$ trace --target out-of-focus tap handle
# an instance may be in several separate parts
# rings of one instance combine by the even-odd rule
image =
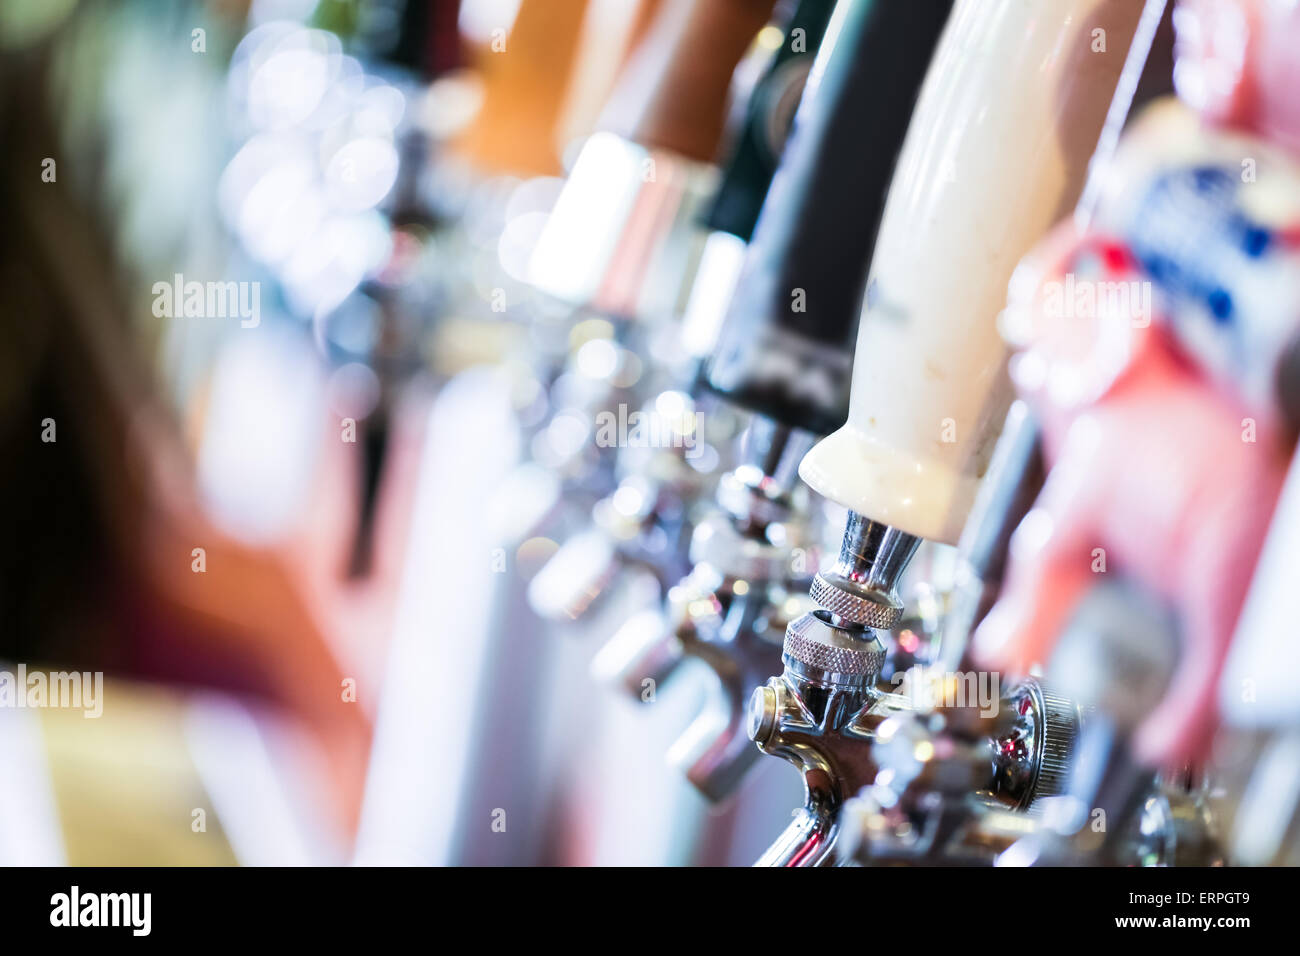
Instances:
[[[1141,293],[1116,320],[1133,319],[1140,326],[1156,321],[1170,329],[1182,350],[1258,412],[1277,399],[1277,374],[1300,318],[1300,205],[1293,199],[1300,188],[1300,166],[1295,156],[1254,136],[1208,128],[1197,114],[1172,98],[1153,105],[1127,133],[1103,182],[1092,230],[1119,239],[1145,280],[1136,290]],[[1105,290],[1092,273],[1101,271],[1083,262],[1070,287],[1077,293],[1091,282]]]
[[[958,545],[963,557],[973,572],[984,580],[1000,580],[1005,564],[1007,543],[1019,522],[1030,509],[1045,477],[1040,430],[1027,405],[1019,400],[1012,404],[992,457],[988,471]]]
[[[464,66],[464,52],[458,24],[461,0],[423,0],[402,4],[395,29],[389,16],[361,17],[357,29],[362,43],[381,50],[383,59],[411,71],[427,82]],[[327,29],[334,29],[333,25],[320,25]],[[341,13],[346,8],[334,7]]]
[[[1289,435],[1300,433],[1300,335],[1293,338],[1283,351],[1277,367],[1277,401],[1283,417],[1284,427]]]
[[[939,664],[946,669],[957,668],[965,651],[970,635],[995,602],[1002,584],[1011,537],[1041,491],[1046,475],[1039,425],[1025,402],[1017,400],[1011,406],[985,476],[958,544],[962,563],[958,576],[956,605],[944,624]]]
[[[1296,97],[1296,47],[1300,40],[1300,7],[1290,3],[1268,3],[1255,0],[1180,0],[1176,21],[1178,70],[1175,79],[1180,96],[1208,119],[1255,132],[1300,154],[1300,104]]]
[[[693,287],[683,315],[682,339],[686,349],[698,361],[711,354],[742,267],[745,245],[749,243],[787,141],[813,65],[835,5],[835,0],[798,0],[784,25],[781,46],[771,55],[765,71],[749,93],[743,120],[738,124],[731,153],[703,221],[710,233],[703,249]],[[789,4],[782,4],[777,11],[790,10]]]
[[[823,434],[839,426],[847,415],[852,349],[875,236],[895,162],[926,70],[950,9],[947,3],[904,4],[864,0],[837,5],[796,118],[793,134],[762,211],[720,339],[704,379],[707,385],[733,401],[790,425]]]
[[[1234,635],[1219,688],[1219,699],[1226,721],[1237,726],[1271,728],[1300,725],[1300,700],[1295,691],[1295,679],[1300,667],[1300,648],[1295,639],[1296,620],[1300,609],[1300,594],[1296,587],[1297,550],[1300,546],[1300,451],[1292,459]]]
[[[702,163],[714,160],[725,119],[732,74],[753,39],[768,20],[775,0],[665,0],[651,29],[624,70],[602,114],[600,126],[651,149],[662,149]]]
[[[710,230],[730,233],[744,241],[749,241],[781,156],[814,59],[835,6],[835,0],[799,0],[784,28],[783,40],[750,95],[744,121],[705,221]]]
[[[982,623],[988,661],[1017,667],[1046,657],[1072,600],[1089,585],[1088,555],[1119,568],[1169,600],[1180,614],[1184,646],[1177,682],[1137,738],[1136,749],[1152,762],[1204,755],[1213,729],[1215,690],[1282,475],[1277,449],[1279,375],[1300,315],[1295,228],[1300,212],[1294,200],[1300,172],[1291,158],[1257,139],[1208,129],[1200,117],[1175,101],[1155,105],[1128,131],[1102,187],[1090,231],[1079,236],[1069,225],[1048,240],[1040,257],[1057,263],[1039,279],[1034,298],[1013,288],[1011,314],[1020,310],[1036,324],[1012,370],[1017,385],[1043,423],[1054,471],[1018,545],[1004,600]],[[1143,481],[1158,468],[1160,481]]]
[[[1121,820],[1136,812],[1138,802],[1149,788],[1155,768],[1136,760],[1129,746],[1132,734],[1159,702],[1173,672],[1178,655],[1174,621],[1166,608],[1128,584],[1105,583],[1095,586],[1083,599],[1048,666],[1048,673],[1058,690],[1092,707],[1076,745],[1067,791],[1082,807],[1103,809],[1111,818],[1107,828],[1119,831]]]
[[[483,100],[473,120],[452,140],[453,151],[483,170],[529,176],[556,175],[562,171],[559,153],[563,145],[557,142],[557,129],[573,75],[573,62],[588,5],[584,0],[521,0],[501,49],[499,36],[486,40],[478,52],[476,66],[483,79]]]
[[[669,762],[683,771],[691,784],[711,802],[718,803],[733,793],[749,769],[761,755],[746,733],[747,711],[743,708],[708,709],[695,720],[673,746],[668,755]]]
[[[591,672],[594,678],[603,683],[616,683],[633,697],[647,702],[654,699],[660,685],[673,675],[684,660],[681,641],[671,622],[657,610],[647,610],[631,617],[591,661]]]
[[[347,572],[347,577],[357,579],[367,577],[372,567],[376,519],[378,510],[379,491],[387,457],[390,440],[389,409],[381,402],[362,423],[361,460],[359,466],[359,494],[358,513]]]

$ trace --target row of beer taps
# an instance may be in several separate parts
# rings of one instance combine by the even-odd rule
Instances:
[[[1296,654],[1282,648],[1296,481],[1286,464],[1295,431],[1300,115],[1287,102],[1285,38],[1300,39],[1300,15],[1255,0],[1063,0],[1031,5],[1001,0],[797,0],[666,2],[641,53],[627,65],[636,121],[588,139],[532,252],[529,281],[573,310],[573,348],[546,376],[569,393],[537,433],[577,430],[586,465],[567,474],[564,495],[591,527],[566,539],[529,588],[538,614],[577,619],[618,587],[629,565],[649,570],[661,589],[661,613],[628,622],[595,657],[594,671],[639,698],[691,659],[713,671],[715,696],[670,758],[710,802],[731,799],[763,753],[789,761],[803,778],[805,803],[759,861],[762,865],[1180,865],[1284,860],[1286,825],[1268,842],[1243,816],[1249,769],[1222,767],[1222,751],[1291,734],[1295,706],[1269,675]],[[731,73],[761,28],[771,49],[715,167]],[[1161,47],[1171,19],[1177,33],[1177,60]],[[1291,818],[1285,800],[1263,812]]]

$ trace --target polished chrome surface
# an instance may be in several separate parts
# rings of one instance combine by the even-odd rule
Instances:
[[[1037,798],[1064,794],[1075,743],[1083,720],[1081,709],[1073,701],[1054,692],[1035,679],[1027,679],[1013,689],[1004,700],[1003,707],[1011,726],[993,738],[995,782],[998,793],[1014,807],[1024,810]]]
[[[786,633],[783,648],[783,658],[788,668],[808,679],[835,685],[869,687],[880,674],[885,659],[885,648],[870,631],[853,631],[840,628],[831,623],[833,619],[827,612],[819,610],[802,616],[789,624]]]
[[[834,575],[818,574],[810,587],[810,595],[814,602],[835,617],[861,626],[875,628],[890,628],[901,619],[903,612],[901,602],[884,593],[876,592],[862,593]]]
[[[672,747],[667,757],[708,800],[718,803],[732,794],[761,753],[751,744],[746,728],[748,702],[754,688],[770,673],[780,650],[779,641],[790,611],[806,609],[806,600],[776,584],[761,589],[752,583],[744,595],[729,594],[727,616],[717,631],[696,630],[678,633],[682,655],[706,664],[717,680],[703,711]],[[727,586],[734,589],[735,581],[730,579]]]
[[[666,592],[664,617],[656,634],[648,625],[629,622],[592,663],[599,676],[622,685],[632,694],[644,698],[647,687],[668,679],[685,660],[701,661],[714,674],[716,684],[701,713],[672,747],[667,757],[708,800],[719,803],[733,793],[759,755],[745,730],[748,701],[753,689],[779,668],[786,626],[812,609],[806,586],[818,562],[815,516],[805,507],[806,495],[797,482],[797,464],[811,442],[811,435],[756,418],[746,433],[742,464],[721,478],[716,497],[721,508],[697,521],[688,553],[693,568]]]
[[[995,712],[986,715],[969,706],[898,714],[877,727],[870,745],[878,771],[873,782],[847,803],[843,811],[841,853],[859,864],[991,865],[1019,841],[1035,838],[1044,828],[1045,815],[1025,812],[1039,799],[1058,795],[1054,765],[1062,753],[1070,753],[1078,726],[1078,710],[1072,702],[1044,690],[1038,682],[1030,679],[1003,695]]]
[[[763,476],[762,491],[769,497],[787,496],[801,487],[798,476],[798,464],[815,442],[816,436],[811,433],[784,425],[763,416],[755,416],[744,436],[742,458],[747,474],[750,469]]]
[[[839,560],[834,571],[858,587],[896,597],[899,580],[920,543],[918,537],[872,520],[854,512],[849,512]]]
[[[787,632],[784,675],[772,678],[751,696],[747,731],[762,752],[787,759],[801,772],[805,788],[805,805],[791,824],[756,865],[809,866],[834,864],[839,810],[848,798],[876,776],[869,744],[874,728],[907,703],[903,699],[880,693],[874,686],[884,655],[883,646],[872,632],[836,627],[824,611],[808,614],[791,624]]]
[[[919,546],[921,539],[849,512],[839,558],[831,571],[816,575],[809,595],[822,607],[793,621],[787,629],[783,657],[783,675],[769,679],[767,690],[752,696],[749,731],[762,751],[788,760],[802,772],[805,788],[805,806],[787,830],[760,860],[759,865],[813,866],[836,863],[835,846],[839,829],[838,812],[846,800],[873,780],[876,770],[869,744],[874,727],[907,702],[875,689],[885,663],[886,648],[871,627],[887,628],[897,622],[903,610],[898,593],[899,580]]]
[[[1039,427],[1023,400],[1012,403],[992,455],[988,469],[958,544],[959,549],[975,574],[982,579],[991,578],[1000,582],[1002,566],[1011,534],[1032,505],[1045,478]]]
[[[813,588],[813,599],[837,618],[860,626],[890,628],[902,615],[902,603],[898,594],[899,581],[921,542],[917,537],[851,512],[848,516],[839,558],[832,569],[817,576]]]

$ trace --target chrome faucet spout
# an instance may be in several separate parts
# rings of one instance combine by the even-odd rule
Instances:
[[[796,813],[792,821],[777,839],[755,863],[755,867],[808,867],[834,864],[833,848],[838,829],[835,815],[829,808],[808,806]]]

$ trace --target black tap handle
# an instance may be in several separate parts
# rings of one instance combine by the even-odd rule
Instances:
[[[742,126],[705,220],[709,230],[729,233],[746,242],[750,240],[779,161],[814,58],[818,52],[835,4],[835,0],[799,0],[785,25],[782,45],[773,55],[749,97]]]
[[[839,0],[795,120],[793,133],[764,205],[715,352],[704,373],[705,384],[731,401],[791,426],[823,434],[840,426],[847,416],[853,349],[871,256],[891,177],[923,79],[951,8],[951,0]]]

